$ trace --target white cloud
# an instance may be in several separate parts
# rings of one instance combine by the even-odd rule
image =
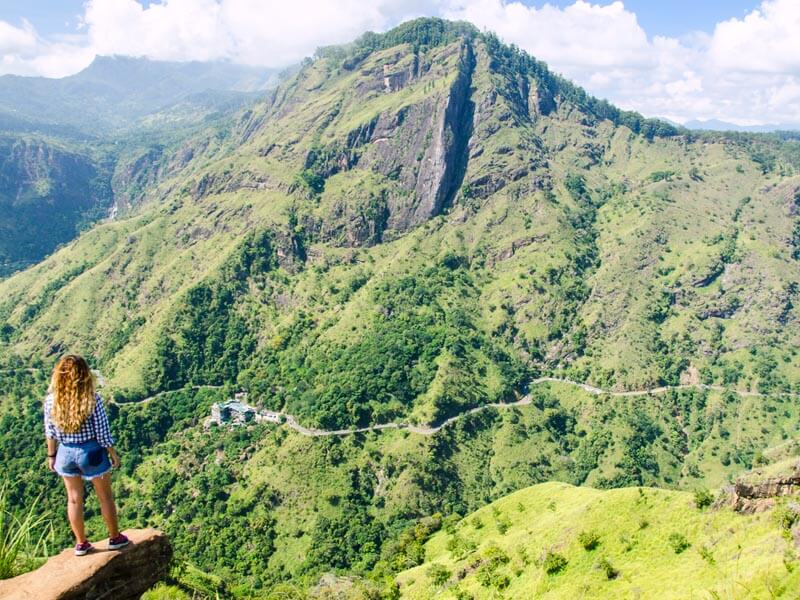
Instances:
[[[646,35],[633,12],[621,2],[593,2],[578,0],[562,9],[548,4],[536,8],[515,0],[212,0],[163,0],[143,6],[140,0],[86,0],[78,36],[43,41],[26,21],[19,28],[0,20],[0,72],[37,73],[58,77],[85,67],[95,54],[124,54],[166,60],[203,60],[224,59],[264,66],[285,66],[313,53],[315,47],[350,41],[366,30],[383,31],[413,16],[432,15],[467,20],[526,50],[597,95],[644,114],[682,120],[694,118],[717,118],[745,124],[764,122],[800,123],[800,0],[765,0],[746,16],[719,22],[712,33],[690,32],[679,39]]]
[[[168,0],[160,4],[152,4],[145,8],[135,0],[90,0],[86,5],[84,20],[91,46],[99,54],[125,54],[167,60],[197,60],[230,59],[249,64],[284,66],[302,59],[321,45],[349,42],[366,30],[385,30],[407,17],[430,12],[431,2],[403,2],[399,0],[386,0],[369,3],[358,0],[339,0],[335,2],[315,0],[301,0],[264,2],[259,0]]]
[[[29,52],[35,48],[36,44],[36,37],[34,29],[27,21],[23,21],[23,25],[20,29],[4,21],[0,21],[0,51],[3,55]]]
[[[742,19],[731,19],[717,24],[710,44],[709,55],[718,68],[763,73],[800,74],[800,3],[796,0],[773,0],[762,4],[759,9],[753,11]]]
[[[542,8],[529,7],[517,1],[504,3],[499,0],[466,0],[447,2],[443,7],[445,16],[472,22],[518,44],[536,56],[546,60],[557,60],[563,69],[576,70],[582,72],[590,68],[613,68],[623,64],[629,67],[651,67],[653,58],[646,50],[648,45],[647,36],[638,24],[635,14],[626,10],[621,1],[606,5],[595,5],[579,0],[563,9],[545,4]]]
[[[649,116],[662,116],[680,121],[715,118],[743,124],[772,123],[800,124],[800,104],[796,101],[800,82],[800,2],[796,0],[767,0],[742,19],[731,19],[717,24],[713,33],[691,32],[681,39],[657,36],[650,38],[637,22],[636,15],[619,2],[596,4],[580,0],[562,9],[547,5],[540,8],[530,7],[515,0],[450,0],[443,9],[446,16],[467,19],[482,27],[495,31],[505,40],[516,44],[599,96],[606,97],[625,108],[637,110]]]
[[[41,75],[57,77],[76,72],[88,65],[94,56],[94,52],[83,44],[67,38],[52,41],[42,40],[29,22],[22,20],[22,27],[16,27],[4,21],[0,21],[0,74],[11,73],[26,75]]]

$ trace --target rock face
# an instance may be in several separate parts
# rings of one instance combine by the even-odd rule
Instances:
[[[5,581],[0,581],[0,600],[88,600],[110,598],[117,600],[137,599],[164,576],[169,568],[172,552],[170,542],[163,533],[154,529],[124,531],[131,540],[131,544],[123,549],[112,551],[107,550],[107,540],[95,544],[95,550],[86,556],[76,557],[73,550],[69,549],[48,560],[46,564],[34,571]]]
[[[73,239],[82,225],[103,214],[111,201],[111,188],[104,167],[84,153],[66,150],[58,145],[22,136],[0,135],[0,228],[0,277],[39,261],[61,244]]]
[[[734,486],[731,495],[731,506],[736,511],[749,514],[764,511],[774,506],[776,497],[800,494],[800,462],[794,466],[793,472],[773,477],[769,477],[758,480],[738,480]]]

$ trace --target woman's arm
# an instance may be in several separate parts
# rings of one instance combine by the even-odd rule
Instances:
[[[110,460],[113,468],[119,468],[120,464],[120,458],[114,447],[108,447],[107,449]]]
[[[92,416],[95,435],[97,440],[100,445],[108,449],[113,449],[114,443],[107,414],[101,397],[97,394],[96,399],[96,406]]]
[[[46,441],[47,451],[47,465],[50,471],[55,471],[55,459],[57,451],[57,440],[48,437]]]
[[[44,426],[47,450],[47,459],[46,463],[48,468],[52,471],[54,471],[55,457],[57,450],[57,444],[55,428],[50,417],[51,403],[49,397],[45,399],[44,406]]]

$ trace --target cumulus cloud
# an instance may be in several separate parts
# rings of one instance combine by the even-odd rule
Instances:
[[[58,77],[76,72],[88,65],[94,56],[94,52],[83,43],[81,39],[75,40],[66,35],[61,39],[49,41],[40,38],[31,24],[23,19],[21,28],[0,20],[0,74],[9,73],[24,75],[41,75]]]
[[[230,59],[241,63],[270,66],[284,66],[300,60],[322,45],[348,42],[367,30],[384,30],[411,16],[431,13],[435,2],[403,2],[399,0],[381,0],[369,3],[358,0],[339,0],[335,2],[315,0],[301,0],[266,2],[259,0],[168,0],[160,4],[152,4],[145,8],[136,0],[89,0],[83,20],[88,30],[89,43],[98,54],[124,54],[166,60],[197,60]]]
[[[87,0],[77,38],[43,41],[27,21],[19,27],[0,21],[0,72],[64,76],[86,66],[95,54],[121,54],[165,60],[206,60],[225,59],[247,64],[280,67],[299,61],[319,46],[350,41],[366,30],[382,31],[414,16],[431,15],[467,20],[523,48],[595,94],[650,116],[662,116],[682,121],[694,118],[716,118],[745,124],[769,122],[800,123],[800,3],[796,0],[765,0],[745,17],[723,20],[710,32],[689,32],[680,38],[649,36],[623,2],[577,0],[568,6],[529,6],[518,0],[199,0],[163,0],[145,5],[141,0]]]
[[[800,3],[795,0],[775,0],[768,2],[764,2],[759,9],[752,12],[742,19],[731,19],[717,24],[709,48],[709,56],[718,68],[759,73],[777,73],[797,75],[800,71]]]
[[[533,54],[545,60],[557,60],[561,68],[583,72],[588,69],[613,68],[624,65],[628,68],[652,66],[653,57],[646,51],[648,44],[647,36],[638,24],[635,14],[626,10],[622,2],[617,1],[604,6],[587,3],[580,0],[562,9],[546,4],[540,8],[526,6],[520,2],[502,2],[498,0],[471,0],[460,2],[448,2],[442,7],[445,16],[472,22],[518,44]]]
[[[734,18],[718,23],[712,33],[690,32],[680,39],[659,36],[649,37],[639,24],[635,15],[620,2],[602,5],[579,0],[562,9],[547,5],[537,8],[512,0],[449,0],[442,13],[452,18],[463,18],[496,32],[507,41],[515,43],[597,95],[608,98],[625,108],[637,110],[649,116],[661,116],[684,122],[694,118],[727,120],[740,124],[782,123],[800,124],[800,104],[797,100],[800,80],[800,3],[796,0],[766,0],[742,19]]]
[[[36,46],[36,37],[34,29],[27,21],[23,21],[23,27],[17,27],[0,20],[0,51],[5,56],[19,53],[32,51]]]

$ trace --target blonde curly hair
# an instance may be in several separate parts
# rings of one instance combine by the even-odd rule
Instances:
[[[75,355],[68,355],[61,358],[54,368],[51,380],[50,389],[53,399],[51,414],[52,421],[65,433],[77,433],[94,410],[96,402],[93,376],[87,362],[83,357]]]

